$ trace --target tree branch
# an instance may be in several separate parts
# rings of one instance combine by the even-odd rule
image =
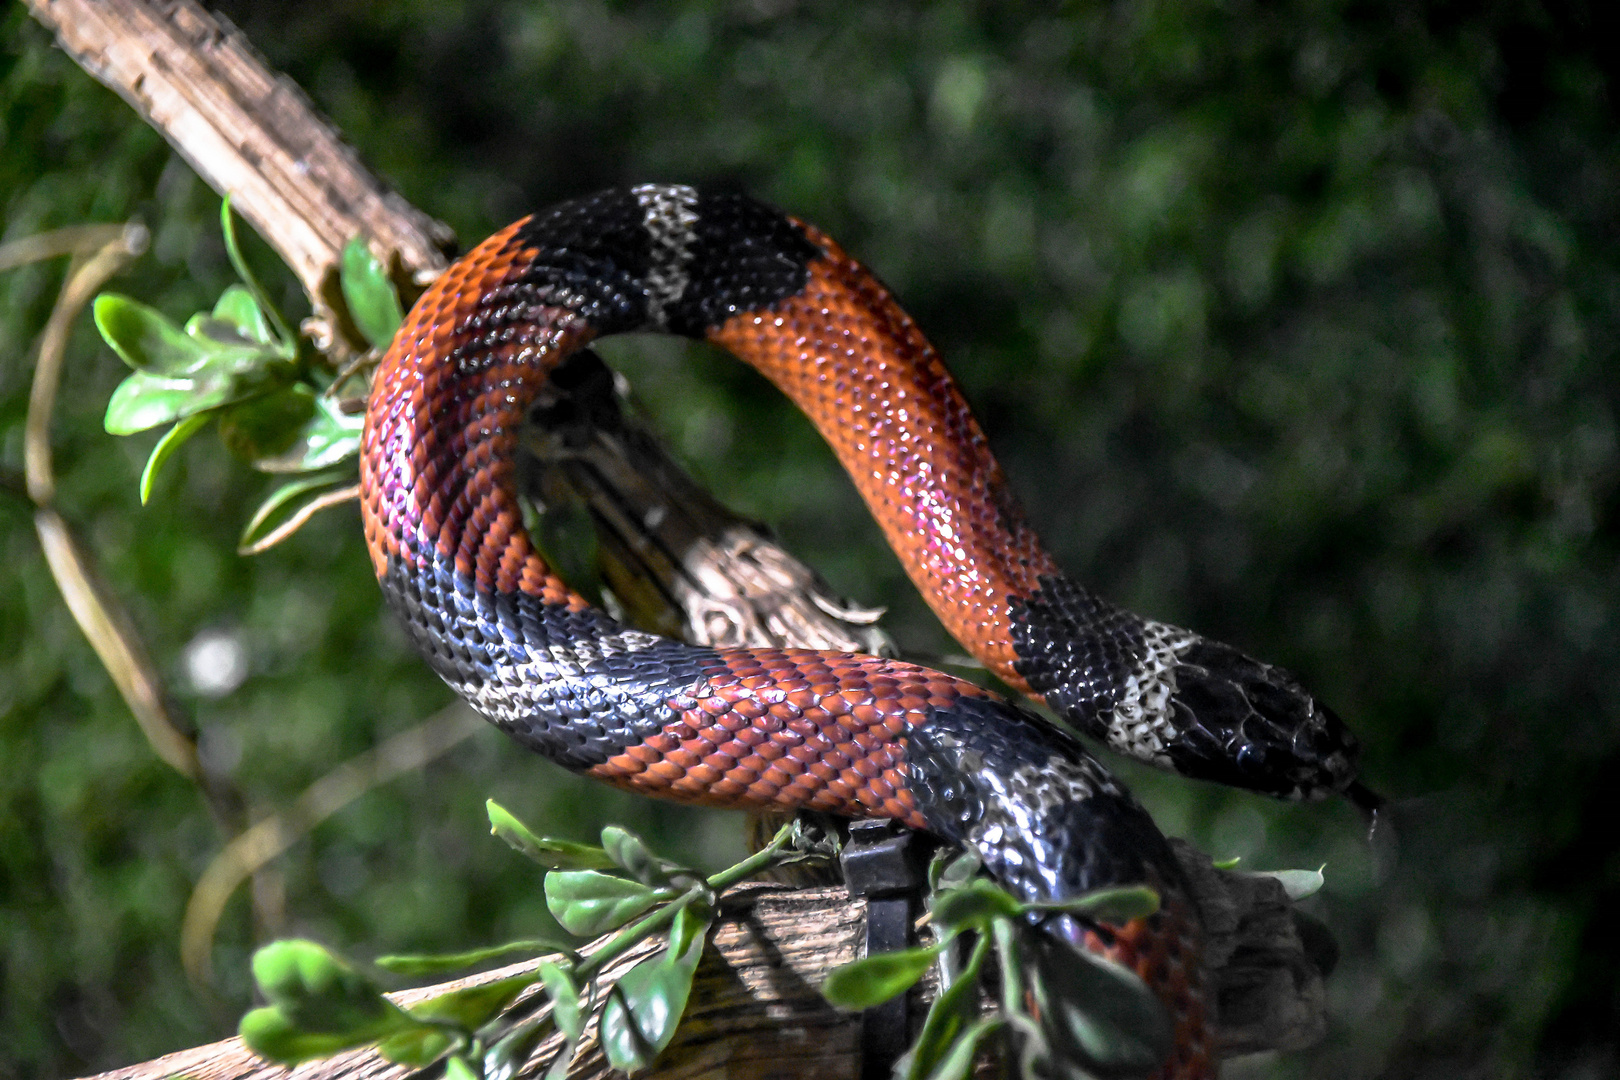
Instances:
[[[858,958],[864,936],[865,903],[836,888],[789,890],[782,886],[757,884],[738,887],[722,898],[722,914],[698,971],[688,1009],[674,1039],[650,1075],[658,1080],[678,1080],[721,1073],[737,1080],[764,1080],[789,1075],[835,1078],[859,1076],[860,1016],[838,1012],[821,997],[818,988],[830,969]],[[1213,960],[1211,995],[1221,1016],[1215,1036],[1221,1057],[1268,1049],[1300,1049],[1320,1040],[1325,1026],[1322,972],[1307,952],[1286,896],[1276,879],[1217,870],[1188,844],[1176,848],[1206,921],[1205,956]],[[257,1059],[238,1039],[230,1039],[103,1074],[94,1080],[160,1080],[181,1075],[200,1080],[282,1080],[292,1072]],[[367,1048],[299,1067],[299,1080],[394,1080],[410,1071],[387,1063]],[[533,970],[537,961],[527,961],[457,981],[392,995],[400,1005]],[[607,1080],[610,1070],[590,1034],[569,1073],[572,1080]],[[662,944],[648,941],[615,960],[601,976],[609,982]],[[522,1076],[544,1069],[558,1051],[561,1037],[554,1035],[537,1048]],[[540,1005],[533,990],[513,1005],[512,1014],[527,1015]],[[918,993],[925,1000],[933,989],[926,982]],[[925,1010],[912,1007],[914,1025]]]

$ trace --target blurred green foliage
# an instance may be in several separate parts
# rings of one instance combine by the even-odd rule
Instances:
[[[1234,1068],[1238,1076],[1596,1076],[1620,1070],[1620,843],[1601,821],[1620,765],[1617,586],[1620,147],[1615,48],[1586,5],[1337,3],[894,4],[516,2],[231,3],[220,5],[406,195],[473,241],[529,209],[615,182],[733,178],[826,229],[891,283],[957,371],[1033,516],[1070,571],[1141,612],[1190,625],[1294,669],[1365,736],[1369,782],[1398,798],[1391,842],[1371,850],[1346,806],[1292,807],[1122,768],[1167,829],[1256,868],[1327,863],[1327,886],[1306,904],[1333,927],[1345,955],[1330,984],[1331,1034],[1316,1050]],[[488,733],[423,772],[365,796],[280,860],[278,925],[255,928],[240,897],[220,930],[218,996],[199,995],[181,977],[174,938],[191,883],[222,841],[195,791],[153,757],[55,593],[17,484],[32,345],[62,276],[44,264],[0,275],[0,559],[0,1077],[58,1077],[121,1064],[227,1033],[248,1003],[248,951],[269,932],[306,934],[352,954],[465,948],[549,930],[543,899],[486,832],[481,801],[492,795],[551,833],[584,837],[618,819],[670,852],[716,866],[738,851],[736,820],[642,802],[573,780]],[[178,452],[144,511],[135,492],[148,441],[105,436],[100,418],[123,366],[99,343],[86,313],[77,326],[54,433],[63,512],[78,524],[201,728],[205,754],[267,812],[333,765],[437,709],[450,698],[385,619],[351,510],[327,513],[287,545],[248,561],[232,549],[266,482],[199,438]],[[209,306],[231,279],[217,230],[217,199],[116,97],[79,72],[13,4],[0,41],[0,188],[5,240],[72,223],[143,218],[153,249],[115,287],[177,318]],[[698,473],[862,602],[890,603],[901,644],[925,656],[950,650],[814,433],[759,378],[713,352],[636,338],[607,347]],[[209,644],[242,649],[244,682],[187,681],[188,660]],[[289,312],[301,303],[260,243],[248,253]]]

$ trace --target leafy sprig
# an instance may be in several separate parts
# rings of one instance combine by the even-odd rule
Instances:
[[[195,314],[180,327],[157,310],[114,292],[97,296],[92,311],[103,338],[133,371],[111,395],[104,423],[109,433],[127,435],[170,424],[149,455],[140,480],[141,503],[149,502],[161,469],[184,443],[217,419],[222,440],[234,454],[262,472],[297,475],[274,489],[251,519],[240,542],[244,551],[261,550],[287,535],[316,508],[353,483],[363,417],[337,395],[348,375],[334,370],[306,336],[295,335],[243,258],[228,197],[221,205],[221,226],[229,259],[242,283],[229,286],[209,312]],[[384,269],[359,236],[343,249],[339,279],[349,315],[375,351],[385,349],[402,318],[399,300]]]
[[[1059,939],[1039,924],[1057,915],[1088,923],[1123,924],[1155,913],[1159,897],[1149,888],[1133,886],[1102,889],[1058,902],[1023,902],[978,873],[978,858],[968,853],[948,862],[937,858],[931,870],[930,912],[935,941],[931,945],[867,957],[833,970],[822,989],[833,1004],[852,1009],[869,1008],[911,989],[935,963],[944,962],[942,986],[911,1049],[896,1066],[896,1076],[905,1080],[959,1080],[967,1076],[982,1045],[998,1033],[1010,1033],[1023,1077],[1116,1077],[1145,1075],[1161,1065],[1171,1050],[1171,1027],[1163,1006],[1137,975],[1125,967]],[[980,997],[999,984],[995,1013],[984,1016]],[[999,979],[991,978],[989,958],[994,951]],[[966,952],[966,963],[950,962]]]
[[[459,954],[381,956],[376,966],[398,974],[433,975],[512,955],[559,953],[526,974],[449,992],[413,1006],[397,1007],[356,966],[310,941],[283,941],[264,947],[254,957],[253,974],[268,1004],[246,1014],[239,1028],[246,1044],[261,1056],[289,1065],[373,1043],[385,1059],[418,1069],[446,1057],[446,1074],[466,1080],[508,1080],[547,1035],[561,1031],[564,1044],[546,1073],[553,1080],[563,1078],[592,1016],[598,1018],[598,1038],[611,1066],[627,1073],[648,1067],[671,1041],[684,1009],[722,891],[767,869],[803,858],[794,845],[798,827],[786,825],[761,852],[710,876],[653,854],[639,837],[614,825],[603,830],[601,847],[541,837],[492,800],[486,804],[493,833],[548,870],[543,884],[549,910],[569,933],[587,939],[617,930],[587,958],[568,943],[530,939]],[[537,985],[551,1008],[515,1023],[501,1019],[502,1012],[526,990]],[[607,982],[602,978],[608,964],[639,944],[663,934],[665,946]]]
[[[572,943],[533,938],[455,954],[380,956],[375,966],[399,975],[437,975],[513,956],[553,954],[530,972],[443,994],[409,1007],[395,1006],[357,967],[308,940],[277,942],[255,954],[253,973],[268,1004],[245,1015],[240,1031],[251,1050],[287,1066],[372,1043],[386,1060],[417,1069],[444,1059],[446,1076],[464,1080],[511,1080],[544,1038],[561,1032],[562,1046],[547,1068],[546,1080],[563,1080],[592,1018],[611,1067],[627,1073],[649,1068],[675,1035],[723,891],[773,866],[834,854],[824,839],[789,823],[759,853],[709,876],[653,853],[638,836],[614,825],[603,829],[600,846],[542,837],[492,800],[486,805],[493,834],[545,869],[544,892],[549,910],[566,931],[583,940],[611,933],[587,958]],[[1118,927],[1156,913],[1160,897],[1146,886],[1109,887],[1057,901],[1021,901],[981,874],[976,855],[943,853],[930,865],[928,897],[932,944],[865,957],[829,972],[821,991],[832,1004],[851,1010],[869,1009],[911,989],[937,964],[941,987],[912,1046],[896,1065],[896,1080],[964,1080],[988,1040],[1001,1036],[1021,1080],[1085,1080],[1148,1075],[1171,1053],[1172,1027],[1164,1006],[1134,971],[1067,941],[1060,927]],[[603,976],[610,963],[642,943],[662,935],[664,946],[610,980]],[[501,1015],[522,993],[536,986],[548,1006],[512,1020]],[[1275,872],[1292,893],[1320,885],[1320,871]]]

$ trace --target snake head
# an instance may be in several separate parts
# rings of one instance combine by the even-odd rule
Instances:
[[[1359,744],[1352,732],[1332,710],[1308,693],[1289,672],[1254,660],[1232,647],[1189,634],[1191,640],[1175,651],[1174,663],[1166,672],[1166,740],[1163,752],[1174,770],[1193,778],[1211,780],[1294,800],[1317,799],[1351,788],[1372,795],[1355,782]]]

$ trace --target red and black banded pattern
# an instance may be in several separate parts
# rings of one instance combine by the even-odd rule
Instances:
[[[529,405],[562,357],[600,335],[647,327],[708,339],[728,348],[779,385],[827,437],[905,565],[948,628],[1011,686],[1044,698],[1082,729],[1162,766],[1299,798],[1345,787],[1354,745],[1338,723],[1286,675],[1196,636],[1115,610],[1063,577],[1025,522],[965,401],[927,340],[872,275],[818,232],[740,194],[651,185],[601,193],[522,220],[483,242],[445,272],[413,309],[378,369],[367,414],[361,460],[362,509],[369,549],[386,596],[435,670],[481,712],[523,744],[568,767],[649,794],[721,806],[817,809],[846,816],[892,818],[977,850],[991,872],[1021,896],[1050,900],[1111,883],[1150,881],[1167,896],[1162,913],[1127,927],[1071,928],[1071,934],[1136,966],[1178,1019],[1179,1054],[1165,1075],[1202,1076],[1209,1070],[1197,960],[1197,921],[1182,899],[1176,862],[1150,818],[1073,737],[975,684],[886,658],[797,650],[718,650],[694,647],[624,627],[571,591],[540,557],[524,530],[514,491],[514,446]]]

